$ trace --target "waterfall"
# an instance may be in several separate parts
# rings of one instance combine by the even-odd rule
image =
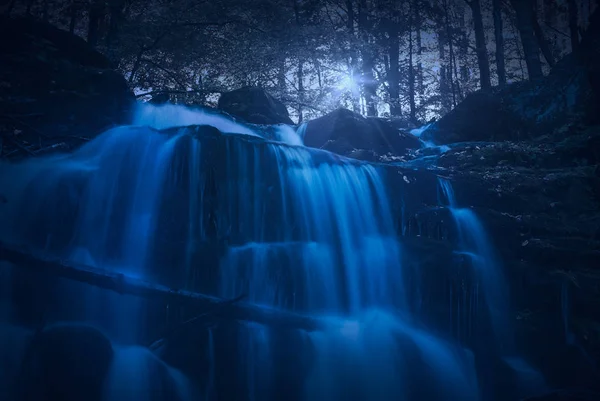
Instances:
[[[182,374],[164,363],[147,349],[139,346],[132,346],[128,347],[116,347],[105,385],[103,401],[125,401],[136,400],[159,401],[193,401],[197,399],[191,390],[192,386]]]
[[[282,399],[281,379],[300,384],[294,399],[339,399],[376,401],[390,399],[391,393],[408,400],[479,400],[479,390],[473,355],[453,341],[429,330],[410,308],[401,244],[395,227],[382,168],[301,146],[292,127],[279,127],[274,134],[236,122],[219,114],[169,105],[140,105],[130,126],[113,128],[71,154],[30,160],[0,169],[0,185],[8,202],[0,207],[0,240],[28,245],[54,256],[178,288],[229,298],[245,294],[250,302],[318,317],[328,322],[330,328],[315,333],[287,332],[248,322],[222,322],[206,336],[209,383],[202,391],[209,400],[233,393],[233,399],[266,400]],[[59,280],[52,287],[56,318],[88,321],[101,326],[121,343],[140,343],[147,329],[163,317],[146,301]],[[481,276],[485,298],[498,331],[504,330],[506,293],[497,267],[489,264],[493,254],[482,227],[471,212],[451,206],[456,222],[460,222],[462,251],[474,255],[473,264]],[[133,394],[127,384],[136,380],[153,381],[148,365],[168,370],[176,388],[188,388],[175,372],[142,349],[119,348],[105,397],[152,400],[147,386],[139,383]],[[32,302],[42,310],[44,298]]]
[[[458,235],[458,252],[469,257],[473,269],[473,273],[481,283],[481,290],[492,328],[494,337],[488,346],[495,346],[499,357],[516,373],[518,392],[522,395],[529,395],[543,392],[547,387],[543,376],[526,361],[519,356],[515,355],[514,334],[514,325],[511,314],[508,282],[502,271],[502,267],[484,228],[478,217],[470,208],[458,208],[451,183],[447,179],[439,178],[438,182],[441,191],[440,204],[447,206],[453,218]]]
[[[442,194],[445,199],[441,199],[441,204],[445,201],[454,220],[458,234],[458,241],[459,251],[470,258],[475,274],[480,280],[483,294],[492,324],[496,343],[502,348],[512,349],[513,333],[513,326],[510,315],[510,300],[509,287],[491,243],[483,226],[474,212],[470,209],[457,207],[453,189],[449,181],[444,179],[440,178],[439,183]]]

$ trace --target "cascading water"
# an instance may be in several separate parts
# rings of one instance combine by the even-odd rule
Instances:
[[[500,348],[512,348],[513,327],[510,317],[509,287],[498,263],[498,258],[495,254],[493,248],[481,223],[473,211],[467,208],[457,208],[453,188],[448,180],[440,178],[439,185],[455,224],[458,233],[459,251],[467,255],[470,259],[476,275],[480,279],[485,300],[493,327],[496,342]]]
[[[458,236],[458,252],[467,256],[470,260],[473,272],[480,284],[484,302],[492,328],[494,340],[489,342],[489,346],[495,347],[499,357],[515,372],[519,383],[519,391],[522,395],[538,392],[546,388],[545,381],[541,374],[520,357],[515,355],[514,340],[514,324],[511,318],[509,287],[499,264],[492,245],[482,224],[476,214],[470,209],[457,207],[456,201],[451,183],[440,177],[438,181],[442,196],[439,201],[441,205],[447,206],[453,218]],[[471,314],[472,310],[466,310],[462,312]],[[472,315],[467,319],[475,319]],[[475,291],[479,290],[476,285]],[[462,313],[459,308],[458,313]]]
[[[382,400],[393,398],[412,400],[478,400],[479,392],[472,355],[451,341],[433,336],[410,309],[399,244],[380,169],[300,145],[302,128],[277,127],[272,135],[215,114],[171,105],[140,105],[133,120],[136,126],[111,129],[71,155],[50,157],[2,167],[0,182],[9,202],[0,207],[0,240],[27,245],[65,259],[117,271],[151,281],[228,298],[246,294],[250,302],[324,318],[331,327],[327,331],[285,333],[253,323],[239,323],[226,336],[218,329],[207,329],[208,382],[201,391],[208,400],[222,397],[222,392],[231,390],[237,399],[261,400],[282,399],[275,389],[291,363],[281,356],[295,347],[289,358],[310,360],[300,379],[301,395],[295,398],[314,399]],[[69,311],[62,318],[92,321],[121,342],[139,343],[143,338],[145,314],[150,308],[145,302],[61,281],[54,293],[61,310]],[[463,250],[488,261],[492,251],[473,215],[450,206],[462,230]],[[499,288],[498,271],[475,258],[492,319],[503,330],[505,292]],[[111,399],[122,397],[149,399],[144,394],[152,382],[139,383],[135,395],[119,389],[125,374],[153,359],[145,354],[118,348],[139,366],[127,365],[123,359],[113,368],[108,389]],[[220,378],[228,360],[241,369],[230,375],[244,384],[243,398]],[[85,300],[79,308],[60,293]]]

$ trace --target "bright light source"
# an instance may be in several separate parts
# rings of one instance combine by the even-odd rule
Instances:
[[[351,91],[353,92],[358,90],[358,85],[356,81],[354,80],[352,76],[346,76],[340,81],[338,85],[338,89],[345,91]]]

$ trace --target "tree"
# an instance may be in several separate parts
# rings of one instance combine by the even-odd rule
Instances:
[[[491,78],[489,60],[486,41],[480,0],[464,0],[469,6],[471,8],[476,42],[476,51],[480,76],[480,82],[482,90],[487,90],[491,89]]]
[[[504,38],[502,14],[502,0],[493,0],[492,5],[493,9],[494,31],[495,43],[496,49],[495,53],[498,79],[499,86],[503,86],[506,85],[506,73],[504,49]]]
[[[516,21],[523,49],[525,61],[527,66],[528,76],[530,80],[537,80],[543,77],[542,65],[540,60],[539,53],[540,49],[534,33],[534,26],[533,22],[535,17],[534,10],[535,0],[510,0],[516,14]]]
[[[553,55],[552,50],[544,33],[541,27],[537,16],[537,12],[534,0],[532,15],[532,23],[536,39],[537,39],[538,45],[546,61],[551,68],[555,65],[555,60]]]
[[[578,15],[578,6],[575,0],[567,0],[568,10],[568,20],[570,35],[571,48],[573,52],[579,52],[580,44],[579,36]]]

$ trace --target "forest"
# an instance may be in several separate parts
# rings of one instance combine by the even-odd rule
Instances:
[[[598,0],[0,0],[0,401],[600,401],[600,21]]]
[[[520,81],[540,79],[564,55],[576,50],[596,4],[594,0],[325,0],[206,1],[196,0],[26,0],[9,0],[4,7],[5,14],[31,16],[78,35],[111,59],[140,100],[166,97],[175,103],[215,105],[220,93],[248,85],[263,87],[287,105],[295,121],[316,118],[341,106],[364,115],[401,118],[416,125],[444,115],[472,92]]]

